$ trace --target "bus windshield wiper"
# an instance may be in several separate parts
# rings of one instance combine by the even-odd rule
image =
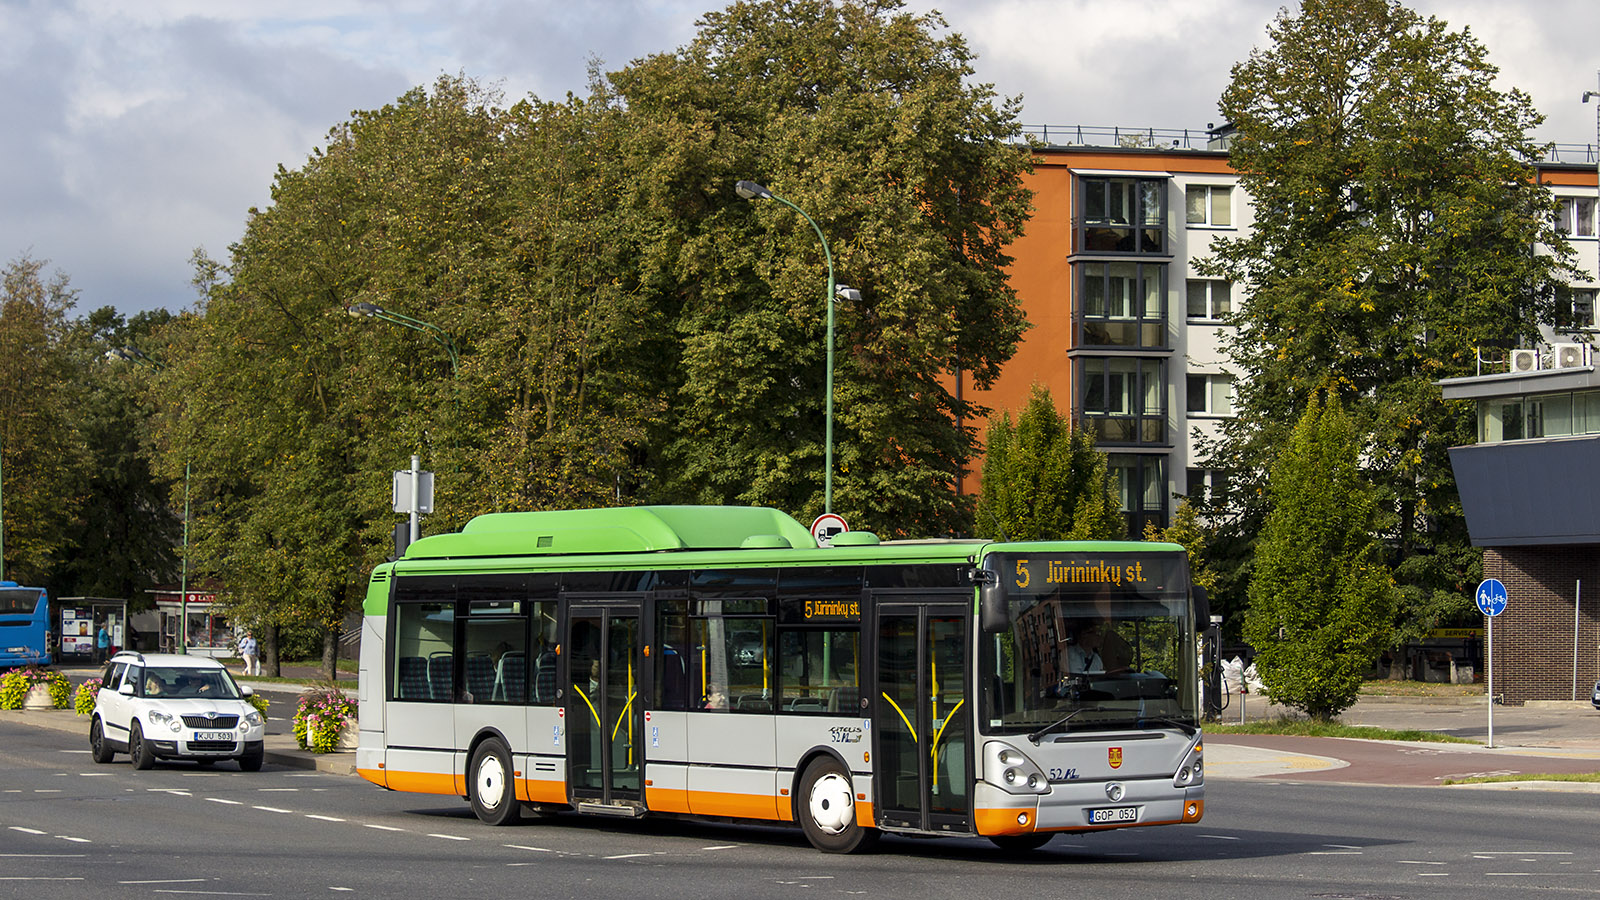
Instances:
[[[1066,715],[1052,723],[1041,728],[1034,732],[1027,735],[1027,739],[1031,742],[1037,744],[1042,736],[1048,732],[1060,726],[1064,725],[1077,715],[1083,711],[1086,707],[1080,707],[1073,710]]]
[[[1150,724],[1163,725],[1175,728],[1183,732],[1186,736],[1193,737],[1200,729],[1193,725],[1176,719],[1159,716],[1142,716],[1135,721],[1136,727],[1146,727]]]

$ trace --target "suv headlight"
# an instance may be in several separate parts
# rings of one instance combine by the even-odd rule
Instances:
[[[260,727],[263,723],[263,719],[259,711],[252,710],[244,716],[244,720],[247,725],[251,727]]]
[[[171,714],[158,710],[153,710],[148,713],[148,718],[154,723],[166,725],[173,733],[182,732],[183,724],[180,718]]]

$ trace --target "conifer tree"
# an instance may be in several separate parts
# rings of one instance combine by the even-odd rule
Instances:
[[[1125,525],[1118,498],[1109,477],[1105,455],[1096,450],[1091,433],[1071,427],[1056,407],[1048,389],[1034,385],[1028,403],[1014,424],[1008,412],[992,420],[987,435],[977,533],[1007,540],[1108,540],[1125,538]]]

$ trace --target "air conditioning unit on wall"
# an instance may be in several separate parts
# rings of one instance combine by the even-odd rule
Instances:
[[[1522,373],[1540,370],[1540,352],[1535,349],[1512,349],[1509,362],[1510,371],[1514,373]]]
[[[1554,368],[1575,368],[1588,366],[1590,345],[1586,343],[1554,343],[1552,347]]]

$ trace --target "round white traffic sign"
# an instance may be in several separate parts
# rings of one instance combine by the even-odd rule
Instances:
[[[1503,583],[1497,579],[1489,578],[1481,582],[1477,589],[1475,597],[1478,608],[1486,616],[1491,618],[1499,615],[1505,610],[1508,600],[1508,593]]]
[[[839,514],[825,513],[815,519],[810,528],[810,532],[820,547],[830,547],[833,537],[849,530],[847,523]]]

